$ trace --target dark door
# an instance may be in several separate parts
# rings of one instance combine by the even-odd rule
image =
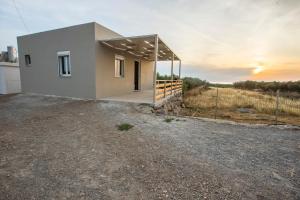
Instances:
[[[140,89],[139,84],[140,80],[139,82],[140,74],[140,66],[138,61],[135,61],[134,64],[134,90],[138,90]]]

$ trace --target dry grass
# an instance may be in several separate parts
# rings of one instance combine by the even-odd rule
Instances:
[[[218,101],[218,118],[230,118],[234,120],[241,121],[270,121],[268,122],[274,121],[275,116],[276,104],[276,97],[252,91],[248,91],[230,88],[219,88]],[[187,108],[189,108],[193,115],[197,115],[210,117],[214,116],[216,105],[216,88],[212,88],[208,90],[200,91],[196,96],[194,92],[193,95],[186,95],[184,99]],[[300,100],[294,100],[282,97],[279,97],[279,120],[284,123],[288,123],[300,125]]]

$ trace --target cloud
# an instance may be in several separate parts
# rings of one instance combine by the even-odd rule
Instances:
[[[182,0],[167,0],[163,1],[157,0],[150,1],[128,0],[85,0],[54,0],[50,1],[42,0],[28,0],[24,1],[15,0],[25,21],[31,32],[37,32],[71,25],[94,21],[98,22],[126,36],[157,33],[161,36],[183,61],[183,73],[203,77],[213,81],[234,81],[251,75],[251,65],[261,58],[266,65],[270,66],[285,62],[294,62],[295,58],[299,57],[300,47],[300,19],[300,1],[296,0],[230,0],[226,1],[212,0],[192,0],[188,1]],[[0,10],[0,22],[1,30],[0,48],[5,49],[7,44],[16,45],[16,36],[27,33],[22,24],[11,1],[3,1]],[[287,78],[294,75],[285,74]],[[162,72],[168,70],[161,68]],[[295,64],[294,68],[299,67]]]
[[[228,83],[237,81],[241,80],[245,80],[249,79],[252,73],[253,69],[253,68],[230,67],[223,68],[221,67],[202,65],[204,66],[195,65],[197,66],[186,65],[188,66],[183,66],[183,71],[182,75],[185,76],[197,77],[204,80],[207,80],[211,82],[219,82]]]
[[[253,75],[249,78],[252,80],[263,81],[296,81],[300,80],[300,66],[299,64],[299,68],[291,69],[269,69],[265,70],[260,73]]]

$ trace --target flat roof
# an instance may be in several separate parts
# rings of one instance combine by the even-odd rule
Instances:
[[[154,51],[155,47],[155,37],[157,36],[158,38],[158,52],[157,57],[158,61],[163,61],[172,60],[172,56],[174,55],[174,60],[180,60],[180,59],[158,36],[154,34],[152,35],[147,35],[128,37],[122,37],[105,40],[99,40],[99,42],[109,47],[117,50],[126,52],[142,59],[153,61],[155,60]]]

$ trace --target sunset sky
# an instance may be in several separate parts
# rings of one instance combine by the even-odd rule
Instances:
[[[49,1],[39,0],[15,0],[15,6],[13,1],[2,1],[0,9],[0,50],[5,50],[7,45],[16,45],[16,36],[88,22],[95,21],[125,36],[140,35],[158,33],[167,44],[176,52],[183,62],[182,74],[208,80],[214,82],[231,82],[250,79],[254,80],[277,81],[300,80],[300,0],[192,0],[188,1],[182,0],[153,0],[149,1],[131,0],[110,1],[94,0],[89,1],[63,0],[53,0]],[[162,73],[170,73],[169,63],[160,64],[159,71]]]

